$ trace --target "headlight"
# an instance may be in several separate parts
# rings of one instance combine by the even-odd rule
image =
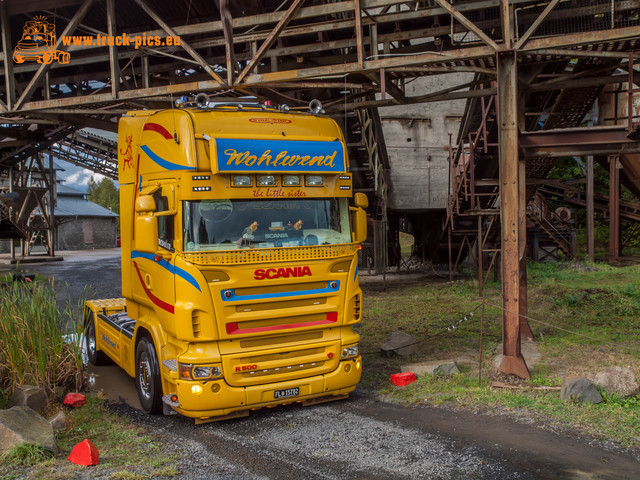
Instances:
[[[357,344],[346,347],[344,347],[341,355],[341,359],[345,359],[355,357],[357,357],[359,348],[358,349],[358,344]]]
[[[252,182],[251,183],[251,178],[250,176],[242,175],[236,175],[232,177],[232,182],[233,186],[251,186]]]
[[[323,176],[315,175],[307,175],[306,178],[306,185],[309,186],[323,186]]]
[[[204,366],[189,364],[179,364],[180,378],[186,380],[202,380],[212,378],[217,378],[222,376],[222,372],[220,366]]]

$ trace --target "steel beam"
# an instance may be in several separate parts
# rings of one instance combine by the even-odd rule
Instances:
[[[221,85],[225,84],[224,80],[214,72],[212,68],[204,58],[198,53],[185,41],[181,39],[180,45],[193,59],[197,61],[210,76]],[[156,12],[147,5],[144,0],[133,0],[170,36],[179,36],[178,33],[159,17]]]
[[[241,71],[237,79],[236,84],[240,84],[243,80],[255,67],[273,43],[278,37],[281,32],[291,20],[293,15],[300,7],[305,0],[294,0],[293,2],[285,14],[262,44],[247,66]]]
[[[113,96],[117,98],[119,89],[120,77],[118,58],[118,49],[114,42],[114,44],[109,46],[109,56],[111,79],[111,91]],[[116,25],[115,4],[115,0],[107,0],[107,27],[109,37],[116,37]]]
[[[521,353],[520,333],[521,289],[522,278],[521,265],[521,251],[523,244],[521,237],[520,216],[521,191],[520,170],[518,158],[518,117],[516,51],[497,52],[498,80],[499,157],[500,197],[502,254],[503,336],[503,359],[498,371],[511,374],[528,379],[530,375],[525,361]]]
[[[587,168],[586,187],[586,224],[587,246],[587,256],[592,263],[595,259],[594,225],[594,157],[590,154],[586,159]]]
[[[2,31],[2,42],[4,70],[6,93],[6,108],[2,108],[3,111],[13,108],[16,100],[15,83],[13,68],[13,60],[9,54],[12,49],[11,28],[9,15],[7,11],[7,2],[0,2],[0,11]]]
[[[73,33],[88,11],[94,0],[85,0],[85,1],[64,30],[57,39],[54,50],[58,50],[62,44],[62,38]],[[47,64],[43,63],[39,68],[31,80],[14,106],[13,110],[19,109],[33,93],[41,79],[49,69],[53,62]]]

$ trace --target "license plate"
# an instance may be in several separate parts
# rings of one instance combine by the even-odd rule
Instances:
[[[299,387],[294,387],[296,388],[291,388],[280,390],[278,390],[274,391],[274,398],[277,399],[295,396],[299,395],[300,391]]]

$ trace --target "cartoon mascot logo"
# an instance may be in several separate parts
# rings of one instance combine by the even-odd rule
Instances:
[[[14,50],[13,59],[16,63],[20,64],[26,61],[35,61],[41,64],[50,64],[55,60],[61,64],[68,64],[70,60],[70,53],[55,49],[56,42],[55,25],[47,21],[46,17],[36,17],[32,20],[27,21],[23,28],[23,33],[21,38]]]

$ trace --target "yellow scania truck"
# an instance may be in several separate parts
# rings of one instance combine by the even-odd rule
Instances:
[[[119,167],[123,298],[88,301],[84,312],[88,358],[94,365],[111,359],[134,378],[142,407],[148,413],[179,413],[200,422],[245,416],[252,410],[296,402],[306,405],[345,398],[359,383],[362,367],[358,335],[352,328],[361,320],[362,294],[358,277],[358,249],[366,237],[366,195],[353,192],[344,137],[334,120],[316,113],[296,113],[258,103],[213,103],[200,93],[195,104],[184,100],[180,109],[131,111],[119,121]]]

